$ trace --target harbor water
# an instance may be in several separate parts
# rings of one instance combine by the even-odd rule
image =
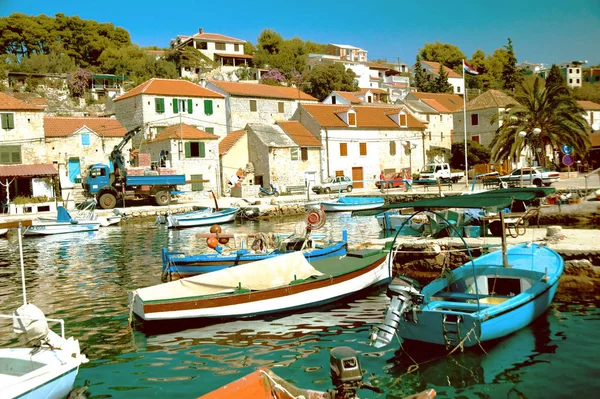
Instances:
[[[208,251],[204,240],[195,237],[195,233],[208,231],[208,227],[169,230],[150,219],[138,219],[91,233],[23,239],[23,247],[28,301],[37,305],[49,317],[66,319],[66,335],[78,338],[90,362],[81,366],[71,397],[90,398],[195,398],[262,367],[271,367],[280,376],[301,387],[326,390],[331,387],[329,375],[329,349],[339,346],[349,346],[358,352],[366,381],[382,389],[383,395],[362,389],[358,394],[363,398],[400,398],[427,388],[435,388],[439,398],[563,398],[594,395],[600,388],[598,359],[600,347],[597,342],[600,323],[598,304],[582,298],[580,303],[554,302],[549,310],[528,327],[504,339],[448,355],[440,348],[409,342],[392,344],[382,350],[369,346],[370,327],[382,320],[388,300],[383,291],[371,292],[319,309],[264,319],[244,320],[208,325],[194,325],[179,331],[146,331],[130,327],[127,294],[129,290],[161,283],[161,248],[196,253]],[[8,314],[22,304],[18,241],[14,230],[9,237],[0,239],[0,313]],[[379,228],[374,217],[351,217],[348,213],[328,214],[327,224],[319,232],[338,239],[346,229],[351,247],[380,236]],[[297,217],[226,224],[224,231],[239,233],[264,232],[287,233],[303,228],[303,219]],[[8,322],[0,324],[0,347],[18,345]]]

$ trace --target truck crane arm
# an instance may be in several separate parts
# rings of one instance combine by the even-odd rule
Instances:
[[[110,160],[112,161],[115,171],[115,177],[118,179],[124,178],[126,173],[125,164],[125,159],[122,153],[123,147],[134,137],[141,131],[141,126],[139,126],[127,132],[123,138],[120,143],[115,146],[110,155]]]

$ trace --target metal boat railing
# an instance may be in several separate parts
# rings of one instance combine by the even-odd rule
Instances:
[[[9,319],[16,319],[30,321],[35,321],[39,320],[39,319],[29,316],[24,316],[6,315],[0,314],[0,318]],[[61,336],[64,341],[65,338],[65,333],[64,320],[62,319],[57,319],[45,318],[45,320],[51,322],[60,323],[61,327]]]

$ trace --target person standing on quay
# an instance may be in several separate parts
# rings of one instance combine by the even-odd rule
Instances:
[[[379,177],[380,179],[380,183],[381,193],[384,193],[385,183],[385,177],[383,169]]]

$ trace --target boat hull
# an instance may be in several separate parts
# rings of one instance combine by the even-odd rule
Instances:
[[[192,213],[182,214],[180,215],[174,214],[166,216],[167,228],[180,228],[201,226],[228,223],[234,221],[239,210],[238,208],[230,208],[212,212],[200,211],[196,214]]]
[[[170,253],[163,249],[163,268],[162,272],[167,274],[174,278],[183,278],[188,277],[202,273],[206,273],[253,262],[276,257],[284,253],[277,250],[267,253],[241,250],[234,254],[223,255],[216,253],[191,256],[178,256],[177,253]],[[336,256],[342,256],[346,255],[347,246],[346,242],[337,242],[325,247],[321,247],[313,248],[302,251],[308,261],[323,259]]]
[[[226,319],[244,317],[251,317],[269,314],[280,313],[323,305],[379,285],[389,283],[391,276],[388,255],[378,250],[378,255],[372,255],[365,259],[356,260],[350,255],[349,265],[360,263],[363,267],[350,267],[347,272],[336,275],[325,274],[318,277],[308,278],[299,282],[291,281],[287,284],[271,288],[253,291],[238,290],[225,294],[195,296],[173,299],[151,299],[146,301],[135,291],[130,294],[130,303],[133,303],[133,312],[143,321],[152,321],[186,319]],[[233,268],[231,270],[273,261],[285,262],[292,253],[273,259]],[[315,265],[320,263],[324,265],[331,262],[344,262],[348,256],[338,260],[334,258],[310,262]],[[183,278],[175,283],[186,284],[198,284]],[[213,273],[201,275],[208,279]]]
[[[0,383],[2,398],[16,398],[25,396],[31,398],[57,399],[66,397],[72,389],[78,370],[80,362],[63,354],[58,350],[43,349],[37,352],[33,353],[31,348],[11,348],[7,349],[0,349]]]
[[[372,209],[382,206],[386,202],[381,198],[370,198],[350,197],[346,197],[342,199],[337,199],[333,201],[325,201],[321,202],[321,206],[324,211],[329,212],[333,212],[354,211]],[[353,199],[355,201],[349,201],[349,199]],[[346,200],[347,202],[343,202]]]
[[[73,233],[79,233],[96,231],[100,228],[100,223],[96,221],[92,222],[81,222],[77,223],[65,222],[38,222],[34,221],[32,225],[27,227],[22,234],[25,236],[38,236]]]

